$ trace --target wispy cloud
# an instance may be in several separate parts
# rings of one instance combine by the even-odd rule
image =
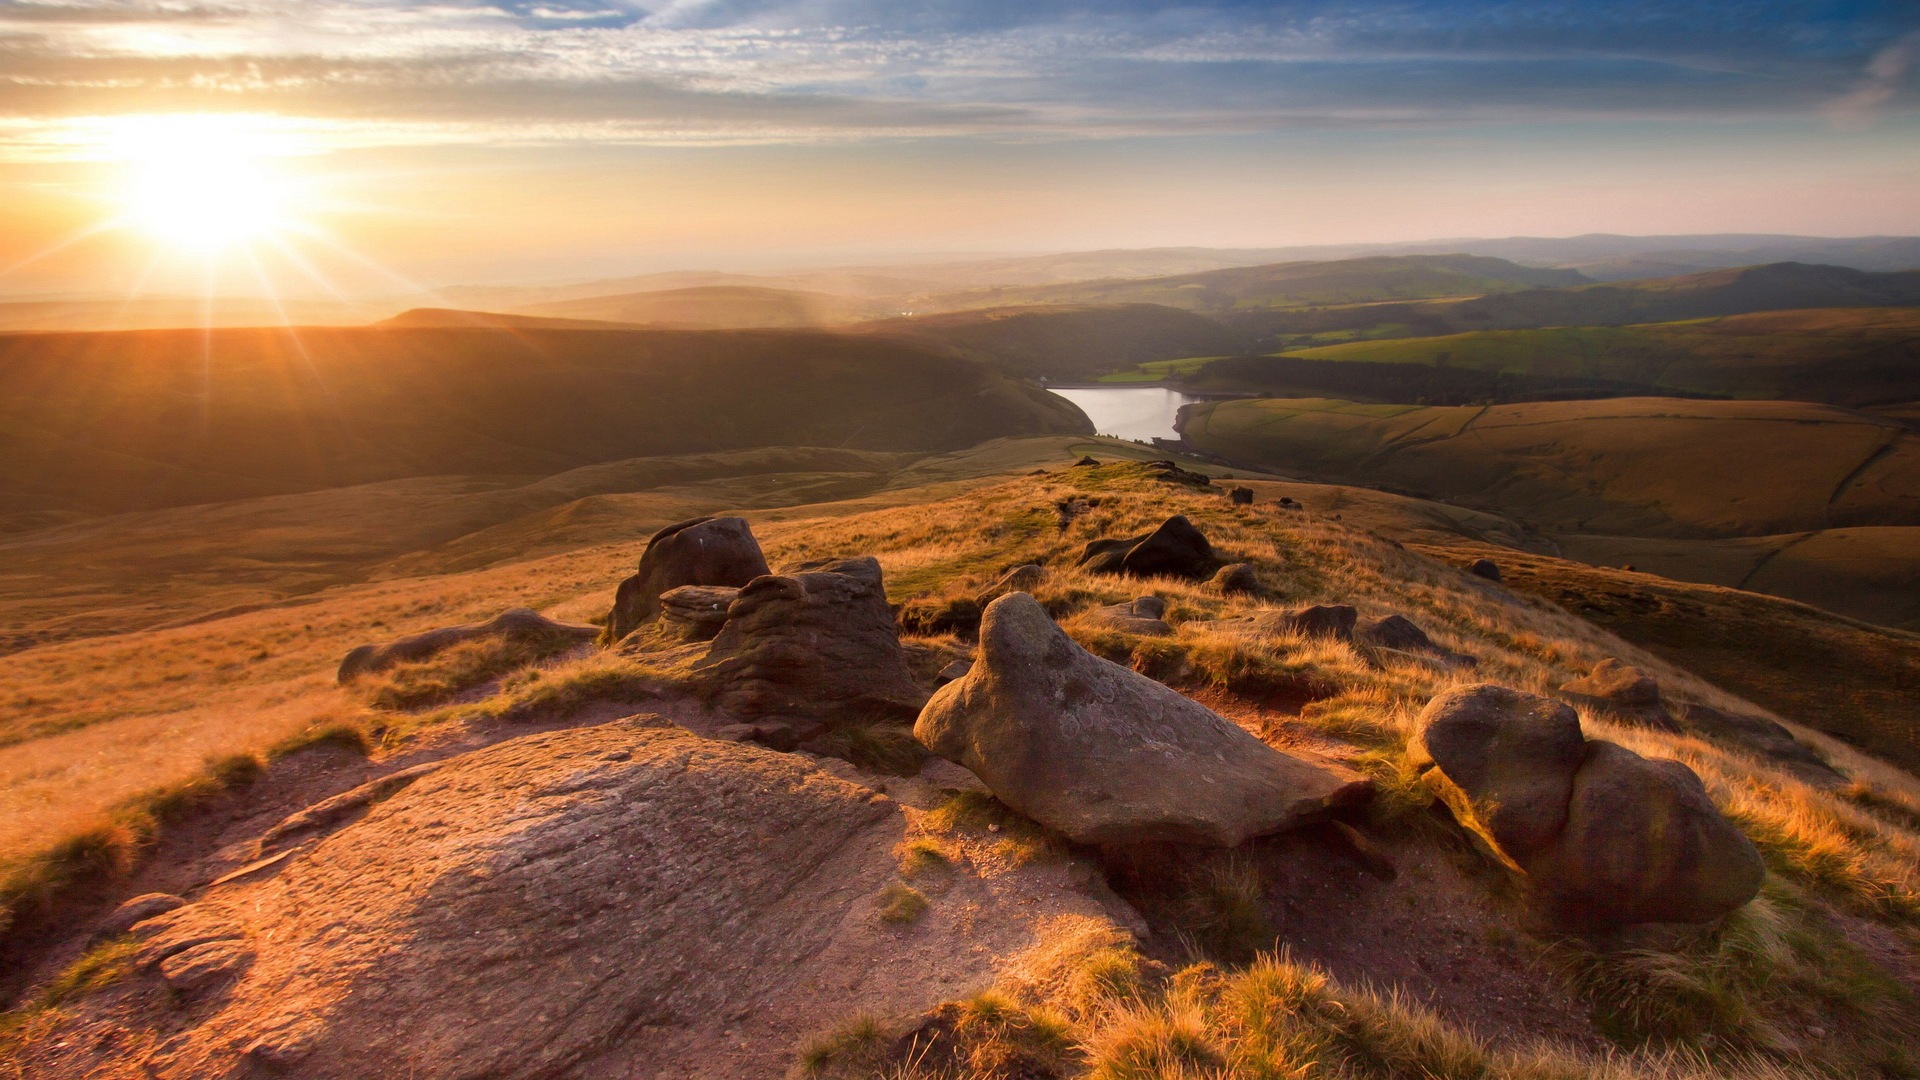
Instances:
[[[395,2],[391,0],[0,0],[0,132],[65,116],[162,109],[247,109],[362,123],[370,130],[455,140],[589,139],[647,141],[819,140],[944,134],[1042,138],[1267,130],[1302,125],[1416,125],[1580,119],[1739,118],[1828,115],[1848,124],[1903,105],[1900,90],[1920,48],[1920,13],[1907,4],[1773,2],[1587,3],[1183,3],[978,0],[913,6],[870,0],[567,0]]]

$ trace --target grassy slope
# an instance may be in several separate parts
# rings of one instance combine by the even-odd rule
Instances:
[[[997,436],[1092,430],[1072,406],[983,365],[889,341],[800,331],[710,332],[358,328],[72,335],[0,336],[0,453],[10,464],[0,487],[0,511],[137,509],[342,486],[404,477],[458,474],[546,475],[604,460],[771,445],[945,451]]]
[[[1570,532],[1699,538],[1760,535],[1859,525],[1920,526],[1920,438],[1900,424],[1824,406],[1791,402],[1718,402],[1647,398],[1474,407],[1361,406],[1322,399],[1273,399],[1212,402],[1194,406],[1184,431],[1194,446],[1229,459],[1413,492],[1517,516],[1537,525]]]
[[[1241,347],[1240,339],[1215,322],[1199,314],[1160,304],[1133,303],[1104,306],[1063,306],[1000,308],[879,321],[860,328],[865,332],[945,350],[1034,377],[1047,377],[1057,382],[1089,380],[1142,363],[1200,355],[1224,355]]]
[[[516,309],[522,315],[554,318],[598,320],[690,328],[721,329],[823,327],[894,313],[886,304],[821,292],[735,285],[714,285],[583,298],[533,304]]]
[[[928,505],[900,491],[901,506],[795,508],[757,528],[773,561],[872,552],[885,566],[891,598],[910,605],[970,594],[1011,564],[1040,559],[1052,568],[1039,593],[1088,646],[1186,687],[1277,744],[1319,750],[1379,776],[1389,793],[1372,828],[1406,846],[1436,843],[1405,782],[1401,756],[1413,714],[1431,694],[1462,677],[1423,664],[1365,657],[1341,644],[1286,637],[1247,642],[1188,624],[1171,640],[1137,639],[1101,630],[1070,612],[1141,593],[1143,585],[1074,572],[1069,560],[1090,537],[1135,533],[1173,512],[1187,513],[1231,556],[1255,560],[1279,603],[1351,602],[1367,613],[1406,612],[1444,643],[1481,657],[1476,677],[1542,689],[1582,673],[1602,656],[1618,656],[1655,672],[1671,697],[1745,708],[1718,689],[1544,602],[1522,599],[1366,533],[1333,513],[1232,506],[1218,491],[1190,492],[1126,468],[1062,469],[984,485]],[[169,770],[191,770],[192,753],[247,751],[306,722],[364,708],[328,685],[327,672],[344,645],[527,603],[573,618],[602,608],[637,547],[631,541],[441,578],[408,579],[345,589],[302,608],[264,611],[191,627],[38,650],[11,659],[10,686],[25,672],[61,680],[60,708],[81,725],[0,751],[9,780],[1,850],[17,853]],[[1590,732],[1688,762],[1770,858],[1769,892],[1708,943],[1643,971],[1634,957],[1568,962],[1538,944],[1513,944],[1549,970],[1585,970],[1596,1009],[1621,1009],[1616,984],[1634,988],[1625,999],[1688,1041],[1711,1029],[1722,1052],[1753,1052],[1855,1072],[1906,1036],[1887,1011],[1900,996],[1884,982],[1852,986],[1843,972],[1863,955],[1828,920],[1839,918],[1892,939],[1920,920],[1920,837],[1835,795],[1810,791],[1769,767],[1707,742],[1623,728],[1588,716]],[[1185,624],[1246,609],[1204,587],[1166,581],[1145,587],[1168,599],[1174,621]],[[1105,1076],[1179,1077],[1184,1045],[1197,1054],[1227,1053],[1233,1024],[1224,1008],[1219,1033],[1192,1017],[1193,1034],[1171,1058]],[[1436,1020],[1466,1062],[1435,1076],[1576,1076],[1597,1065],[1580,1050],[1550,1073],[1473,1066],[1473,1040]],[[1113,1023],[1167,1006],[1169,1024],[1194,1015],[1155,991],[1132,1012],[1074,1013],[1076,1024],[1118,1039]],[[1260,707],[1263,686],[1312,684],[1319,699],[1297,714]],[[1413,1052],[1352,1075],[1417,1075],[1435,1059]],[[568,685],[618,661],[599,659],[554,669],[538,685]],[[1055,506],[1072,494],[1099,498],[1098,505],[1061,528]],[[1614,1075],[1656,1075],[1657,1059],[1617,1060]],[[1121,1069],[1127,1049],[1095,1041],[1086,1052]],[[1304,1049],[1282,1072],[1232,1075],[1319,1075]],[[1346,1024],[1352,1053],[1385,1053]],[[1312,1017],[1275,1002],[1250,1015]],[[1394,500],[1355,498],[1372,513],[1387,514]],[[936,463],[926,476],[951,476],[964,465]],[[1320,1011],[1371,1016],[1356,1002]],[[1187,977],[1190,990],[1211,985],[1204,970]],[[1803,1035],[1813,1023],[1832,1034],[1818,1042]],[[1010,466],[1021,454],[1006,446],[995,451]],[[1060,465],[1081,447],[1055,446]]]
[[[1613,327],[1591,326],[1525,330],[1482,331],[1436,337],[1362,342],[1291,351],[1291,356],[1347,362],[1427,364],[1526,375],[1576,377],[1625,381],[1674,390],[1749,398],[1780,398],[1856,405],[1910,400],[1920,392],[1920,308],[1842,308],[1771,312],[1670,323]]]

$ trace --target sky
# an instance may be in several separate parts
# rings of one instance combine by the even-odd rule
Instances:
[[[175,290],[244,258],[259,274],[359,292],[471,283],[549,282],[675,268],[760,269],[955,254],[1162,246],[1269,246],[1474,236],[1744,232],[1851,235],[1920,233],[1920,3],[1894,2],[1157,3],[1147,2],[789,0],[428,0],[0,0],[0,293],[11,297]]]

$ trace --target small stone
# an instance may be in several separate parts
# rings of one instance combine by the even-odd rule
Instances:
[[[1486,558],[1474,559],[1466,568],[1470,574],[1498,583],[1503,580],[1501,568],[1493,560]]]

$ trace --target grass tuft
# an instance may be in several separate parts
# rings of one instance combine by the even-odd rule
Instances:
[[[907,924],[917,921],[929,907],[929,902],[924,894],[910,886],[900,883],[893,883],[881,892],[879,914],[882,921],[893,924]]]

